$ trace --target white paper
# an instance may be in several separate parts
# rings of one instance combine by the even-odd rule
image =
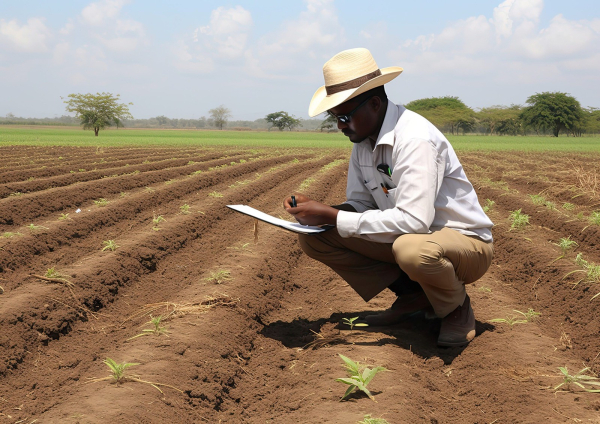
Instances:
[[[262,221],[288,230],[293,232],[305,234],[314,234],[326,231],[327,228],[323,228],[316,226],[308,226],[279,219],[246,205],[227,205],[227,207],[236,211],[253,217]]]

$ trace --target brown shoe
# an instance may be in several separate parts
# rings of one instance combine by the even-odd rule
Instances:
[[[466,345],[474,338],[476,333],[475,326],[475,320],[474,313],[471,307],[469,295],[467,295],[462,306],[458,306],[454,311],[442,319],[441,328],[437,344],[442,347],[457,347]]]
[[[387,326],[396,324],[400,322],[409,315],[416,312],[430,308],[431,305],[423,291],[411,294],[399,296],[389,309],[374,315],[367,315],[363,321],[372,326]]]

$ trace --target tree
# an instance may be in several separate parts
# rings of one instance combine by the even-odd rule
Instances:
[[[336,119],[333,115],[326,113],[325,112],[326,118],[321,124],[319,127],[319,129],[321,132],[325,130],[330,131],[335,131],[337,128],[337,117]]]
[[[538,134],[540,130],[550,129],[556,138],[562,130],[573,130],[576,126],[580,125],[584,117],[582,108],[579,102],[573,97],[561,92],[543,92],[530,96],[526,102],[529,106],[525,108],[521,113],[521,118],[525,124],[532,127]]]
[[[281,132],[287,127],[290,131],[301,124],[300,120],[295,118],[284,111],[269,113],[265,118],[266,122],[270,124],[271,128],[276,126]]]
[[[215,126],[222,130],[224,125],[226,124],[228,120],[231,116],[230,110],[223,105],[221,105],[213,109],[209,110],[209,113],[213,121]]]
[[[123,126],[123,120],[133,118],[128,109],[128,105],[133,105],[133,103],[123,104],[118,103],[120,95],[115,96],[110,93],[103,92],[94,94],[89,93],[85,94],[68,94],[68,100],[64,100],[67,112],[73,112],[84,129],[93,129],[96,137],[100,130],[112,125]]]
[[[406,108],[418,113],[426,118],[439,128],[449,127],[452,134],[460,129],[464,132],[473,129],[475,122],[475,112],[461,101],[458,97],[449,96],[420,99],[405,104]]]
[[[510,106],[492,106],[487,108],[483,108],[478,112],[476,114],[477,119],[486,127],[490,130],[490,135],[493,135],[495,131],[503,134],[510,133],[514,135],[519,132],[521,125],[519,114],[521,110],[521,107],[517,105],[512,105]]]

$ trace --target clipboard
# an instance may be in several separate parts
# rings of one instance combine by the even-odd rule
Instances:
[[[330,225],[321,227],[319,226],[308,226],[283,220],[272,216],[246,205],[225,205],[229,208],[235,211],[252,217],[259,220],[275,226],[295,233],[311,235],[321,233],[335,226]]]

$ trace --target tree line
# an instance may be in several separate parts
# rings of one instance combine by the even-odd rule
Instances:
[[[600,135],[600,109],[592,107],[584,108],[574,97],[562,92],[542,92],[528,97],[525,105],[494,106],[473,110],[457,97],[452,96],[436,97],[415,100],[405,104],[406,108],[422,115],[444,132],[454,134],[476,133],[494,135],[525,135],[529,134],[558,136],[562,133],[571,136],[581,136],[585,134]],[[133,103],[119,103],[119,96],[108,93],[71,94],[64,100],[67,112],[75,113],[75,117],[65,115],[57,118],[19,118],[10,113],[4,118],[0,118],[0,124],[57,125],[82,125],[84,129],[91,129],[98,135],[99,130],[110,126],[139,128],[190,129],[274,129],[291,131],[298,128],[308,131],[337,131],[337,120],[333,117],[325,114],[325,118],[305,119],[296,118],[284,111],[273,112],[260,119],[252,121],[231,121],[231,111],[223,105],[217,106],[209,111],[209,117],[201,117],[197,119],[174,119],[162,115],[146,119],[134,119],[127,107]]]

